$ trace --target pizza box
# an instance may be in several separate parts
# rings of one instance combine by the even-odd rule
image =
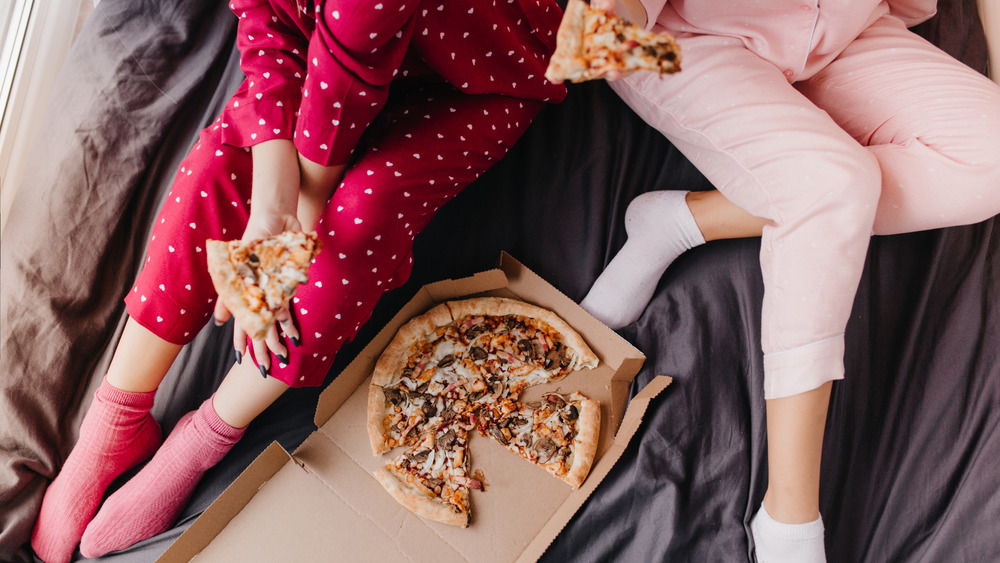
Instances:
[[[159,561],[306,561],[329,560],[372,561],[533,561],[538,559],[615,463],[639,425],[649,400],[665,388],[671,378],[658,377],[629,403],[627,399],[629,385],[645,359],[643,354],[511,256],[503,253],[498,267],[466,278],[425,285],[320,396],[315,417],[317,428],[292,454],[273,442],[161,557]],[[366,429],[366,405],[370,375],[379,356],[397,331],[408,320],[445,300],[484,295],[515,297],[557,312],[582,335],[602,361],[596,369],[576,372],[557,382],[528,388],[522,396],[526,400],[537,399],[543,391],[580,392],[600,402],[602,421],[597,455],[591,472],[579,490],[573,491],[567,484],[510,452],[491,439],[470,432],[471,468],[485,474],[485,491],[472,491],[472,523],[466,529],[424,520],[397,503],[371,475],[400,452],[396,449],[382,456],[373,456]]]

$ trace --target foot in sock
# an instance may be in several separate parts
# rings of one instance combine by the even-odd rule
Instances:
[[[120,489],[110,496],[84,533],[81,543],[81,551],[85,557],[95,557],[125,548],[168,529],[186,505],[192,492],[205,471],[217,463],[243,435],[244,430],[231,427],[217,415],[210,397],[201,407],[182,418],[152,459],[141,471]]]
[[[85,529],[97,510],[107,488],[115,478],[151,456],[160,443],[161,437],[159,426],[149,413],[152,406],[155,392],[135,393],[119,390],[104,381],[95,393],[95,397],[82,422],[79,439],[56,478],[46,491],[32,537],[31,544],[37,556],[49,563],[69,562]]]
[[[620,328],[637,320],[649,302],[661,277],[671,263],[685,251],[706,242],[686,202],[687,191],[654,191],[640,195],[631,202],[626,212],[625,227],[628,237],[626,243],[598,278],[580,305],[611,328]]]
[[[804,524],[786,524],[775,521],[762,506],[751,521],[750,525],[754,540],[757,559],[758,563],[825,563],[824,528],[821,518]]]

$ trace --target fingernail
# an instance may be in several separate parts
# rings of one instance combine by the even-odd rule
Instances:
[[[222,327],[225,323],[221,321],[217,318],[213,317],[214,323],[217,327]]]
[[[299,339],[299,338],[292,336],[291,335],[290,340],[294,347],[299,347],[301,343]]]
[[[287,365],[289,363],[288,356],[286,355],[275,354],[277,358],[278,358],[280,362]]]
[[[242,354],[240,351],[236,351],[236,362],[237,364],[241,364],[242,362]]]
[[[263,378],[267,378],[269,370],[263,365],[259,363],[259,370]]]

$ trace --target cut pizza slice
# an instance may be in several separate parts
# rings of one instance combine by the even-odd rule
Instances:
[[[681,55],[680,48],[672,36],[665,34],[658,34],[641,28],[602,10],[595,10],[581,0],[569,0],[557,34],[557,46],[545,74],[546,78],[555,83],[564,81],[579,82],[603,78],[613,71],[624,73],[642,70],[666,74],[680,71]]]
[[[252,339],[263,339],[275,321],[275,316],[288,305],[298,286],[308,280],[307,272],[313,259],[320,250],[321,244],[315,233],[308,233],[288,231],[268,238],[245,241],[224,241],[210,240],[206,242],[208,270],[219,297]]]
[[[470,518],[470,489],[482,489],[482,482],[470,475],[467,441],[467,429],[461,425],[448,424],[424,434],[416,444],[389,463],[375,471],[375,477],[397,502],[421,517],[447,524],[464,527],[468,526]]]
[[[447,303],[468,349],[467,356],[485,373],[489,374],[482,388],[475,391],[493,399],[503,397],[517,398],[526,387],[558,380],[579,369],[591,369],[597,366],[599,360],[580,335],[560,317],[549,310],[518,300],[494,297],[485,297]],[[478,400],[479,396],[471,395],[469,399]]]
[[[575,489],[579,488],[589,473],[596,454],[600,430],[600,408],[598,403],[576,392],[568,396],[549,392],[536,404],[509,402],[497,404],[492,408],[483,408],[478,411],[477,425],[481,434],[489,436],[524,459],[543,468]]]

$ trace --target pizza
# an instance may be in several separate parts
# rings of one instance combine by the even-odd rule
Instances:
[[[553,312],[515,299],[485,297],[442,303],[402,325],[376,363],[369,389],[367,430],[373,451],[377,456],[399,446],[407,449],[375,473],[378,480],[397,501],[424,518],[466,527],[469,521],[468,490],[481,488],[481,480],[469,476],[468,435],[472,432],[491,438],[524,459],[547,470],[576,489],[583,483],[595,456],[600,429],[600,404],[577,393],[567,396],[551,393],[536,405],[519,401],[526,387],[560,380],[575,370],[597,367],[598,359],[577,332]]]
[[[539,466],[576,489],[580,486],[590,470],[596,450],[600,418],[599,404],[575,392],[567,396],[556,393],[547,393],[539,402],[518,404],[502,403],[491,408],[483,409],[476,422],[481,434],[489,435],[511,451]]]
[[[271,237],[246,241],[237,240],[229,241],[207,240],[206,245],[208,269],[214,286],[220,298],[251,338],[263,339],[275,322],[275,316],[287,307],[299,284],[308,281],[308,269],[314,257],[320,250],[321,244],[315,233],[287,231]]]
[[[611,71],[626,73],[641,70],[657,72],[662,75],[680,71],[681,55],[680,49],[674,38],[667,34],[658,34],[638,27],[606,11],[593,9],[581,0],[569,0],[557,34],[557,46],[545,74],[548,80],[557,83],[567,80],[578,82],[603,78]]]

